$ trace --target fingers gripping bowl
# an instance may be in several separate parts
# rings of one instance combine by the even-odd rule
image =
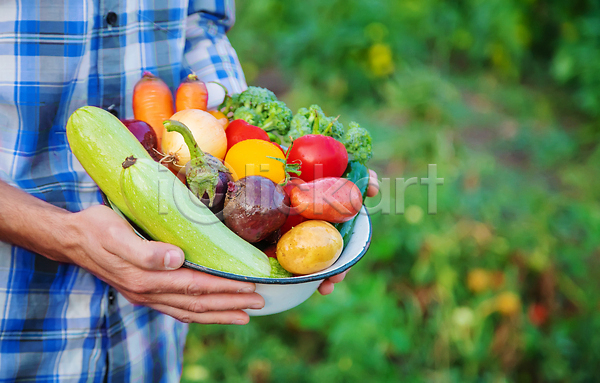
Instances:
[[[229,279],[256,283],[256,292],[264,298],[265,306],[261,309],[252,309],[244,310],[251,316],[261,316],[279,313],[295,307],[307,300],[317,289],[324,280],[333,276],[343,273],[359,261],[367,251],[371,242],[372,228],[370,218],[364,205],[357,218],[351,238],[336,262],[328,268],[316,273],[288,278],[265,278],[244,276],[220,271],[196,264],[187,260],[184,263],[184,267]],[[104,203],[131,224],[136,234],[145,239],[151,239],[146,234],[122,214],[120,210],[102,193]]]

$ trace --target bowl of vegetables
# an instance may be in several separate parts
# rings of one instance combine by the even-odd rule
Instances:
[[[371,139],[368,131],[352,121],[346,129],[336,118],[328,116],[316,105],[300,109],[295,115],[267,89],[251,87],[239,94],[226,97],[216,116],[199,106],[164,110],[147,108],[146,114],[135,113],[145,99],[137,97],[137,84],[134,93],[134,120],[121,121],[107,111],[91,106],[81,107],[72,114],[67,123],[67,136],[72,152],[102,192],[104,203],[129,222],[138,235],[146,239],[170,243],[182,249],[186,258],[184,267],[229,279],[254,282],[266,305],[261,310],[247,310],[249,315],[268,315],[288,310],[305,301],[324,280],[344,272],[358,262],[368,250],[371,238],[370,218],[363,204],[369,179],[365,163],[372,156]],[[145,74],[140,85],[160,85],[169,101],[169,89],[157,78]]]
[[[241,281],[256,283],[256,292],[264,298],[265,304],[263,308],[244,310],[251,316],[261,316],[274,314],[289,310],[299,305],[308,299],[317,289],[324,280],[344,272],[361,260],[369,248],[372,234],[371,220],[367,211],[364,207],[356,217],[352,232],[346,237],[348,238],[343,250],[337,259],[332,265],[321,271],[305,275],[298,275],[290,277],[260,277],[248,276],[226,272],[207,267],[188,260],[184,260],[184,267],[224,278]],[[105,194],[101,192],[104,204],[112,209],[124,219],[128,221],[137,235],[148,240],[152,240],[147,234],[128,218],[107,198]]]

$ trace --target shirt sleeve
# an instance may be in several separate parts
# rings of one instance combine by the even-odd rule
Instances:
[[[199,78],[206,82],[217,81],[226,87],[230,94],[240,93],[248,87],[236,53],[229,41],[226,34],[235,22],[235,9],[234,0],[190,0],[186,25],[186,29],[184,57],[184,67],[189,73],[193,71]]]

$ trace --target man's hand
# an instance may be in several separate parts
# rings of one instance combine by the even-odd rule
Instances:
[[[185,322],[232,324],[246,324],[250,318],[242,309],[264,307],[264,299],[254,292],[255,284],[225,279],[186,269],[179,269],[183,262],[183,252],[175,246],[165,243],[146,241],[138,237],[127,223],[108,207],[95,206],[77,213],[71,213],[44,202],[0,181],[0,240],[18,245],[57,261],[77,264],[115,288],[132,303],[148,306]]]
[[[334,284],[341,282],[343,280],[350,269],[349,269],[342,273],[327,279],[322,282],[318,289],[319,293],[323,295],[327,295],[332,293],[334,289]],[[367,197],[374,197],[378,194],[379,190],[379,184],[376,171],[369,169],[369,184],[367,190]]]
[[[234,281],[187,269],[180,269],[184,259],[184,253],[176,246],[159,242],[147,241],[137,236],[126,222],[105,206],[95,206],[81,212],[71,215],[71,224],[78,233],[76,242],[72,241],[69,252],[72,261],[89,271],[115,288],[132,303],[148,306],[185,322],[232,324],[244,324],[248,322],[248,315],[240,310],[251,308],[256,309],[264,307],[264,299],[254,292],[255,286],[251,283]]]

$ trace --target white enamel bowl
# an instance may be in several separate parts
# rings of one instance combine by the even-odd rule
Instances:
[[[250,277],[220,271],[202,266],[188,261],[183,262],[185,267],[225,278],[242,281],[252,282],[256,284],[256,292],[264,298],[265,306],[261,309],[252,309],[244,310],[251,316],[261,316],[279,313],[294,308],[308,299],[325,279],[341,273],[347,270],[361,259],[367,251],[371,242],[372,228],[370,218],[364,205],[357,218],[352,236],[339,258],[332,266],[318,273],[288,278],[272,278]],[[131,224],[129,220],[102,194],[105,204],[111,208]],[[143,233],[132,224],[136,233],[143,238],[150,239]]]

